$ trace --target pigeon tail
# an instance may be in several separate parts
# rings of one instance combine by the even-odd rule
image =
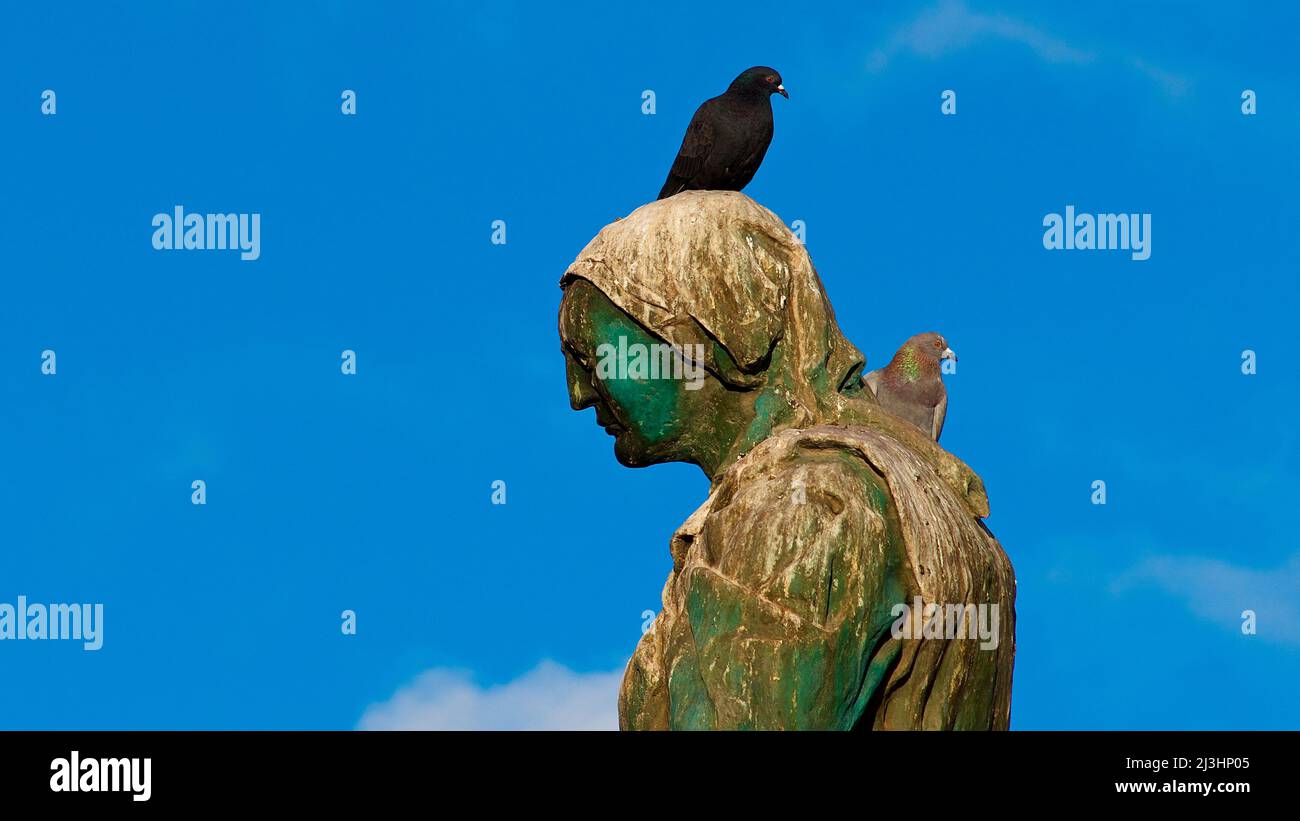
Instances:
[[[657,200],[665,199],[674,195],[686,189],[687,181],[683,180],[672,175],[670,175],[658,195]]]

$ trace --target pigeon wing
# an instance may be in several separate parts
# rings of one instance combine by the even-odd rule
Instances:
[[[863,376],[863,381],[873,395],[879,397],[879,388],[880,370],[874,370]]]
[[[712,99],[701,105],[693,117],[688,127],[681,146],[658,198],[663,199],[684,190],[701,171],[714,145],[713,118],[710,114]]]
[[[948,400],[945,392],[941,397],[933,412],[931,429],[933,437],[936,442],[938,441],[945,421]]]

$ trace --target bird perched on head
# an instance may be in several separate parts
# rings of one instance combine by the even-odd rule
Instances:
[[[950,359],[956,363],[957,357],[940,333],[928,332],[913,336],[901,347],[886,367],[869,373],[862,379],[885,410],[913,424],[937,441],[943,428],[947,405],[946,391],[941,378],[941,360]]]
[[[737,77],[723,94],[705,101],[696,111],[688,127],[681,146],[657,199],[663,199],[685,190],[725,190],[740,191],[751,180],[762,161],[773,135],[773,119],[770,98],[774,92],[789,97],[779,73],[772,68],[757,66],[746,70]]]

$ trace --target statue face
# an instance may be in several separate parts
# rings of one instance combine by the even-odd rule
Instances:
[[[710,402],[721,386],[703,370],[702,356],[689,362],[674,356],[670,346],[650,334],[587,281],[575,280],[566,289],[560,312],[560,328],[571,406],[576,410],[595,407],[597,423],[615,438],[615,455],[624,466],[635,467],[669,461],[699,462],[694,439],[712,426],[698,424],[708,419]]]

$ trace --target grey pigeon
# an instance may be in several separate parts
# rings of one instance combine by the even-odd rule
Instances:
[[[941,378],[941,359],[957,361],[957,357],[942,336],[933,331],[912,336],[898,351],[886,367],[869,373],[862,379],[885,410],[915,425],[938,442],[944,423],[947,406],[947,394]]]

